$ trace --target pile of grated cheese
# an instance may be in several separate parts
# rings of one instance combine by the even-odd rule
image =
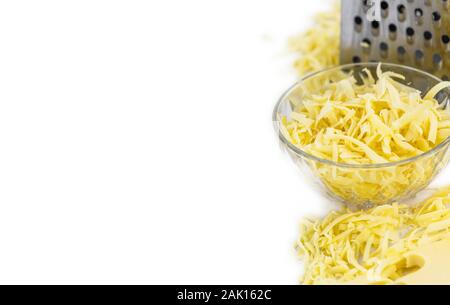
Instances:
[[[368,211],[353,213],[346,211],[330,213],[325,219],[317,221],[307,221],[301,225],[301,236],[298,242],[297,249],[300,256],[305,261],[305,273],[302,280],[303,284],[312,285],[347,283],[361,277],[374,284],[391,284],[410,272],[411,264],[408,260],[408,254],[422,246],[450,238],[450,186],[438,192],[424,202],[415,207],[397,204],[380,206]]]
[[[313,26],[306,32],[291,38],[289,41],[289,46],[291,50],[299,55],[297,60],[295,61],[294,66],[300,76],[304,76],[308,73],[334,66],[339,64],[340,44],[340,2],[337,1],[331,11],[319,13],[315,16]]]
[[[366,77],[363,84],[357,84],[355,78],[347,75],[334,82],[329,79],[306,83],[301,101],[297,106],[292,100],[294,109],[289,117],[281,117],[280,131],[289,142],[311,155],[340,164],[357,165],[377,165],[406,160],[424,154],[439,145],[450,136],[450,110],[439,105],[435,98],[436,94],[446,87],[450,86],[450,82],[443,82],[434,87],[423,98],[420,91],[399,82],[405,78],[392,72],[382,72],[380,64],[376,73],[378,78],[376,82],[370,72],[365,70]],[[449,156],[444,149],[425,157],[395,166],[375,168],[351,168],[335,166],[326,163],[309,160],[304,160],[334,197],[357,205],[368,203],[379,205],[402,199],[406,195],[411,195],[427,186],[438,172],[448,163]]]
[[[396,81],[396,79],[404,80],[404,76],[389,72],[382,72],[380,63],[377,70],[377,82],[369,71],[365,70],[367,77],[362,85],[358,85],[354,77],[350,76],[336,82],[325,81],[317,88],[308,88],[308,92],[302,97],[302,103],[295,108],[290,118],[282,117],[284,134],[290,142],[305,151],[317,157],[340,163],[355,164],[380,164],[399,161],[411,158],[431,150],[450,136],[450,111],[442,106],[435,100],[435,96],[443,89],[450,86],[450,82],[443,82],[434,87],[422,98],[420,91]]]

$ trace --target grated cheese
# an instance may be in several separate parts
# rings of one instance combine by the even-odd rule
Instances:
[[[373,284],[392,284],[404,277],[414,265],[412,253],[421,246],[444,240],[450,238],[450,186],[434,194],[432,197],[415,207],[397,204],[380,206],[367,211],[353,213],[349,211],[333,212],[322,220],[314,221],[305,221],[301,227],[301,234],[297,247],[298,253],[305,261],[305,272],[302,282],[309,285],[334,284],[349,282],[359,278]]]
[[[289,39],[289,46],[291,50],[299,54],[299,58],[295,61],[294,66],[298,73],[302,76],[308,73],[334,66],[339,64],[340,32],[340,2],[336,2],[334,8],[328,12],[319,13],[315,18],[313,27],[305,33]]]
[[[405,79],[401,75],[382,71],[379,64],[377,71],[377,82],[367,69],[364,84],[358,84],[353,76],[339,76],[344,78],[338,81],[320,80],[306,83],[302,98],[302,103],[294,107],[292,115],[280,118],[283,135],[294,145],[313,156],[340,164],[361,165],[373,165],[386,164],[413,158],[431,150],[446,140],[450,133],[450,110],[442,108],[435,99],[435,95],[445,88],[450,86],[450,82],[443,82],[435,86],[422,99],[420,91],[400,83],[396,79]],[[448,161],[449,155],[442,151],[402,164],[377,168],[348,168],[306,159],[307,164],[331,192],[335,196],[350,203],[363,204],[369,202],[375,204],[383,204],[398,200],[405,194],[412,194],[427,186],[437,173]]]

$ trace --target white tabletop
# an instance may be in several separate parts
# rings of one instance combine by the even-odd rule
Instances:
[[[287,37],[307,29],[312,14],[330,5],[330,1],[192,0],[145,1],[93,0],[65,1],[9,1],[0,8],[0,205],[0,282],[211,284],[297,284],[301,269],[293,248],[301,218],[310,215],[322,215],[331,207],[315,191],[305,186],[297,170],[278,147],[271,120],[272,109],[278,97],[297,77],[291,67],[293,58],[285,51]],[[449,179],[449,171],[437,182],[442,184]]]

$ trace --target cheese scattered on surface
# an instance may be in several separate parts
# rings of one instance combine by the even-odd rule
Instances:
[[[390,72],[382,72],[380,64],[376,72],[377,81],[368,69],[363,83],[359,84],[353,76],[339,76],[339,80],[333,81],[326,75],[310,82],[305,81],[300,104],[291,101],[294,107],[292,115],[280,118],[282,127],[281,131],[286,139],[301,150],[313,156],[340,164],[355,165],[383,165],[413,158],[431,150],[446,140],[449,134],[450,118],[450,110],[442,108],[434,97],[443,89],[450,86],[450,82],[443,82],[432,88],[422,99],[421,92],[398,81],[403,80],[403,76]],[[447,148],[411,162],[377,168],[348,168],[311,160],[305,160],[308,165],[335,197],[350,203],[361,204],[369,202],[373,204],[383,204],[402,199],[405,194],[410,195],[426,187],[433,178],[448,162]]]
[[[424,266],[423,258],[417,254],[419,249],[429,249],[430,245],[450,238],[450,186],[436,193],[430,198],[415,207],[397,204],[380,206],[367,211],[353,213],[349,211],[333,212],[323,219],[318,221],[305,221],[301,227],[301,234],[297,247],[298,253],[305,261],[305,272],[302,283],[312,285],[350,283],[390,284],[405,283],[406,279],[414,278],[416,282],[419,277],[410,275]]]
[[[321,13],[316,16],[314,20],[314,25],[307,32],[292,38],[289,41],[289,48],[300,55],[294,64],[295,68],[301,76],[311,72],[334,66],[339,64],[340,32],[340,2],[336,2],[334,8],[328,12]]]

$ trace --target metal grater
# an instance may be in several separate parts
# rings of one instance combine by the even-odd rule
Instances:
[[[450,0],[392,0],[388,1],[376,0],[342,0],[341,51],[341,63],[362,62],[387,62],[408,65],[427,71],[445,80],[449,80],[450,76]]]

